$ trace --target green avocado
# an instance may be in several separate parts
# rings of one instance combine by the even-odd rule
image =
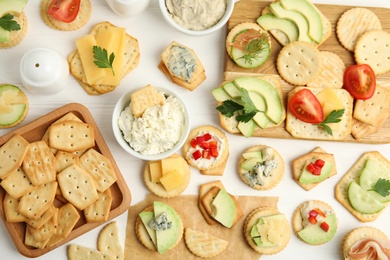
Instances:
[[[329,225],[329,229],[327,232],[323,230],[320,226],[320,225],[323,221],[317,223],[317,224],[308,226],[298,232],[298,236],[304,241],[308,243],[313,245],[317,245],[330,241],[334,236],[337,230],[337,219],[335,215],[336,214],[331,214],[326,217],[324,221]]]
[[[13,15],[20,15],[21,11],[22,12],[28,1],[29,0],[0,0],[0,17],[4,16],[5,14],[10,13]]]
[[[252,119],[247,122],[240,121],[237,126],[237,127],[242,134],[246,137],[251,137],[255,129],[256,125],[256,124]]]
[[[263,29],[268,31],[271,30],[277,30],[281,31],[285,34],[286,34],[289,41],[289,42],[293,42],[298,40],[299,35],[299,31],[298,28],[295,23],[287,19],[281,18],[276,17],[274,14],[270,13],[262,15],[257,19],[257,22]]]
[[[139,217],[140,217],[142,222],[148,233],[154,245],[157,247],[156,230],[152,229],[149,225],[150,222],[155,218],[154,216],[154,212],[145,212],[147,211],[139,213]]]
[[[4,29],[1,26],[0,29],[0,42],[6,43],[9,42],[10,33],[11,32]]]
[[[223,88],[222,86],[217,88],[216,88],[211,91],[212,94],[216,101],[220,102],[224,102],[223,101],[231,99],[231,97],[226,92]]]
[[[236,208],[235,203],[233,200],[224,188],[222,188],[218,193],[211,205],[212,211],[211,216],[225,227],[230,228],[233,226],[236,212]]]
[[[233,82],[227,82],[222,86],[226,93],[232,98],[241,98],[241,93],[239,89],[235,86]]]
[[[311,159],[313,160],[307,160],[304,166],[301,174],[299,177],[299,182],[303,184],[308,184],[317,183],[322,181],[326,179],[330,174],[334,166],[333,163],[325,161],[325,163],[321,170],[321,171],[320,175],[315,175],[308,171],[307,168],[308,164],[313,163],[315,163],[316,159]]]

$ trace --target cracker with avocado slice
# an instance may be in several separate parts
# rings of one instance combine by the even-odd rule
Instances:
[[[3,48],[10,48],[14,47],[20,43],[25,37],[27,35],[28,29],[28,21],[25,13],[23,12],[18,16],[14,16],[14,20],[20,25],[21,29],[16,31],[11,31],[9,35],[9,41],[7,42],[0,42],[0,49]]]

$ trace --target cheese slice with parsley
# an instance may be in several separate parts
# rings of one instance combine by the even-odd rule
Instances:
[[[101,69],[105,71],[106,75],[101,79],[99,83],[104,85],[108,85],[115,86],[119,85],[122,78],[123,70],[122,72],[123,63],[123,59],[125,32],[125,28],[115,27],[109,27],[107,28],[100,28],[96,36],[96,41],[97,45],[101,47],[102,49],[106,49],[109,57],[113,52],[115,56],[112,66],[114,72],[113,74],[112,70],[107,68]]]

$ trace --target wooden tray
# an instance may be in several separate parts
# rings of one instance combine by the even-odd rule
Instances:
[[[37,119],[7,134],[0,137],[0,147],[13,136],[16,134],[23,136],[27,141],[31,142],[41,140],[46,130],[50,124],[69,112],[73,113],[83,121],[95,127],[95,149],[105,156],[110,159],[115,172],[117,176],[117,181],[110,188],[113,199],[108,220],[110,220],[125,212],[130,205],[131,199],[131,194],[121,173],[96,124],[88,109],[83,105],[76,103],[71,103],[53,111],[48,114]],[[0,215],[15,245],[20,253],[27,257],[38,257],[50,251],[99,226],[105,223],[87,223],[83,214],[80,212],[80,219],[68,237],[51,247],[47,247],[43,249],[39,249],[24,245],[24,240],[26,227],[26,223],[7,223],[2,203],[5,195],[5,191],[0,185]],[[56,200],[54,204],[58,207],[62,203]]]
[[[332,34],[318,49],[322,51],[330,51],[340,56],[346,66],[348,66],[355,63],[353,53],[342,47],[337,38],[335,32],[335,27],[338,19],[344,12],[353,7],[349,6],[315,4],[318,8],[330,21],[332,25]],[[270,74],[280,78],[277,72],[276,65],[276,59],[278,54],[282,47],[272,36],[272,49],[270,57],[263,66],[253,69],[245,69],[238,66],[233,62],[225,50],[224,75],[224,80],[231,80],[238,77],[247,75],[252,76],[258,76],[264,74]],[[255,22],[260,15],[262,10],[271,3],[271,1],[255,0],[240,0],[236,4],[232,15],[227,25],[228,31],[236,25],[243,22]],[[388,118],[383,127],[376,133],[364,138],[358,140],[353,138],[351,135],[344,139],[343,142],[372,143],[373,144],[390,143],[390,118]],[[285,122],[279,126],[275,128],[260,130],[258,136],[276,138],[282,138],[295,139],[285,129]],[[377,15],[381,22],[383,31],[390,32],[390,21],[388,17],[390,10],[385,8],[378,8],[366,7]],[[390,72],[377,77],[377,83],[390,90]],[[287,93],[295,87],[282,80],[283,84],[284,101],[287,105]]]

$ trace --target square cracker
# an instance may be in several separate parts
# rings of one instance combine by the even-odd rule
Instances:
[[[38,186],[56,180],[55,158],[47,144],[43,141],[37,141],[31,143],[27,153],[26,154],[23,162],[22,167],[29,179],[33,185]]]
[[[20,202],[18,206],[18,211],[29,219],[33,219],[35,220],[41,217],[41,216],[53,203],[55,197],[55,193],[58,185],[57,181],[53,181],[46,184],[41,185],[34,190],[21,197]]]
[[[67,251],[67,255],[69,260],[114,260],[115,258],[105,253],[99,251],[95,249],[91,249],[86,247],[74,244],[70,244],[68,247]]]
[[[80,218],[80,215],[75,207],[70,203],[66,203],[58,209],[58,219],[57,230],[56,234],[52,236],[48,242],[48,246],[51,246],[57,243],[68,236]]]
[[[93,126],[89,124],[81,122],[75,121],[65,121],[60,123],[49,126],[49,139],[50,147],[60,150],[70,152],[75,152],[81,150],[87,149],[95,145],[95,130]]]
[[[360,175],[368,159],[373,160],[380,165],[390,173],[390,162],[383,155],[376,151],[370,151],[372,152],[367,152],[361,155],[359,159],[355,163],[340,180],[336,185],[335,190],[335,196],[338,201],[353,215],[361,222],[371,222],[376,220],[384,210],[378,212],[373,214],[364,214],[357,211],[353,208],[349,201],[348,192],[348,188],[351,182],[354,181],[359,182]],[[387,202],[386,206],[390,204]]]
[[[199,208],[202,214],[206,221],[209,225],[214,225],[219,223],[211,217],[208,213],[203,205],[202,200],[203,196],[209,192],[209,190],[215,186],[219,188],[224,188],[224,187],[221,181],[217,180],[219,181],[215,181],[203,184],[199,186],[198,205]]]
[[[151,85],[150,84],[140,89],[135,91],[130,95],[131,103],[131,109],[132,113],[136,118],[141,117],[146,109],[155,106],[159,105],[163,105],[165,102],[165,97],[156,89]]]
[[[98,199],[93,203],[85,208],[83,211],[87,222],[104,222],[108,220],[109,214],[111,207],[112,201],[112,197],[110,189],[108,189],[102,193],[98,191]]]
[[[94,149],[90,149],[80,157],[80,167],[85,171],[91,175],[94,181],[96,188],[99,192],[103,192],[107,189],[114,183],[116,182],[117,178],[116,174],[109,159]]]
[[[35,220],[29,219],[28,218],[25,222],[30,226],[33,228],[38,229],[42,227],[45,223],[51,219],[55,212],[55,207],[56,206],[52,205],[41,215],[41,217]]]
[[[56,172],[58,173],[60,172],[69,166],[73,164],[79,165],[80,161],[79,156],[76,154],[63,151],[57,151],[56,156],[55,154],[56,160]]]
[[[0,184],[6,191],[10,195],[15,198],[19,198],[29,192],[33,190],[37,187],[33,185],[25,173],[22,168],[18,168],[18,169],[11,173],[7,178],[2,180]]]
[[[124,259],[124,251],[121,245],[121,243],[119,237],[119,231],[118,227],[117,222],[114,221],[106,225],[100,232],[98,238],[97,245],[98,251],[102,252],[109,255],[115,259],[119,260]]]
[[[71,165],[57,175],[57,179],[62,192],[63,197],[77,208],[80,210],[82,210],[94,202],[98,199],[98,195],[95,186],[94,181],[91,175],[77,165]]]
[[[48,239],[44,241],[36,241],[29,228],[26,228],[25,235],[25,242],[24,240],[25,245],[30,246],[36,248],[42,249],[46,247],[46,246],[49,241],[49,239]]]
[[[20,199],[17,199],[11,196],[7,193],[6,193],[3,200],[3,207],[5,215],[7,222],[12,223],[23,222],[27,220],[27,218],[18,211],[18,207],[19,205]]]
[[[185,239],[185,243],[189,249],[193,254],[202,258],[210,258],[218,255],[225,250],[228,245],[228,241],[223,239],[218,238],[208,233],[193,229],[189,228],[185,228],[185,233],[184,237]]]
[[[32,226],[28,225],[27,226],[35,240],[39,242],[45,241],[51,238],[57,232],[58,216],[58,208],[53,207],[53,213],[52,217],[39,228],[33,228]]]
[[[6,178],[10,174],[18,168],[20,167],[28,150],[29,146],[29,142],[25,140],[21,135],[15,135],[0,147],[0,163],[1,161],[0,169],[0,179]]]

